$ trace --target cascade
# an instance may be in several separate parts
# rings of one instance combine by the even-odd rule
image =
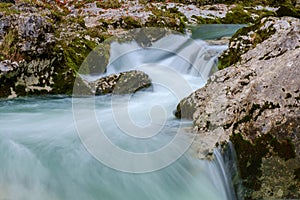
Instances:
[[[204,85],[216,63],[217,57],[227,46],[211,46],[200,40],[192,42],[186,37],[175,35],[170,35],[158,41],[148,48],[140,48],[137,43],[112,43],[111,48],[111,57],[110,64],[105,74],[99,75],[81,75],[86,79],[90,81],[105,75],[136,69],[146,72],[153,81],[153,89],[141,91],[129,97],[116,97],[117,106],[112,106],[112,96],[108,95],[88,98],[73,98],[62,96],[20,98],[13,100],[4,100],[0,102],[0,200],[57,200],[121,200],[177,200],[236,199],[231,180],[231,174],[226,171],[226,162],[217,149],[214,153],[216,159],[209,161],[196,159],[186,148],[182,153],[179,147],[189,139],[188,129],[192,126],[191,122],[177,119],[173,116],[173,112],[180,99],[196,89]],[[92,140],[97,132],[97,127],[92,125],[94,120],[98,123],[107,138],[116,146],[128,152],[143,154],[161,149],[167,144],[171,142],[176,135],[180,135],[181,140],[173,146],[173,151],[180,151],[180,156],[171,162],[151,171],[146,169],[144,173],[131,173],[130,168],[135,169],[135,165],[142,165],[126,158],[115,158],[110,149],[100,148],[102,154],[122,162],[118,164],[117,169],[98,159],[89,150],[82,140]],[[122,109],[122,105],[127,107],[128,117],[129,123],[134,122],[134,126],[145,127],[154,124],[153,129],[159,130],[159,134],[146,138],[133,137],[124,133],[118,124],[115,109]],[[163,163],[170,155],[162,153],[160,159],[145,164],[156,167],[157,163]],[[187,84],[189,88],[178,95],[177,94],[183,87],[181,83]],[[85,138],[79,137],[78,132],[82,130]],[[174,91],[170,91],[170,85],[174,85]]]

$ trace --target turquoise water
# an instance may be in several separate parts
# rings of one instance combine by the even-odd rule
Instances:
[[[130,200],[147,199],[151,200],[170,199],[184,200],[203,199],[231,199],[226,192],[226,183],[222,178],[222,172],[217,171],[222,163],[215,162],[201,161],[192,157],[187,153],[174,163],[163,169],[154,172],[142,174],[135,174],[120,172],[105,166],[88,153],[82,144],[76,132],[72,112],[72,98],[56,97],[58,98],[28,98],[0,102],[0,161],[1,165],[0,172],[0,199],[31,199],[90,199],[117,200],[121,199]],[[115,134],[114,140],[123,144],[127,140],[121,136],[117,138]],[[160,139],[171,135],[161,135]],[[176,119],[172,125],[176,125]],[[152,147],[151,143],[146,145]],[[98,109],[101,110],[101,104]]]
[[[53,96],[21,98],[13,100],[0,100],[0,200],[97,200],[192,200],[235,199],[230,176],[227,172],[224,161],[220,153],[216,150],[216,159],[212,161],[198,160],[192,150],[179,148],[188,141],[192,134],[190,130],[191,122],[176,119],[173,114],[175,108],[181,98],[187,95],[193,90],[203,86],[216,62],[216,56],[227,47],[209,46],[199,40],[196,45],[185,39],[170,44],[175,39],[171,36],[159,41],[154,45],[160,50],[148,49],[137,49],[134,43],[112,45],[111,55],[112,59],[106,75],[131,69],[139,69],[148,73],[153,82],[152,89],[141,91],[131,96],[115,96],[109,95],[97,97],[74,98],[63,96]],[[97,141],[98,127],[102,127],[105,137],[99,140],[109,140],[111,144],[132,155],[149,155],[149,159],[144,163],[124,157],[116,156],[111,149],[101,146],[105,141]],[[162,153],[155,157],[150,159],[150,153],[162,150],[178,136],[174,151],[170,150],[170,155]],[[124,131],[131,124],[140,131],[134,137]],[[147,129],[158,131],[156,135],[142,138]],[[106,157],[101,160],[89,145],[92,140],[93,147]],[[96,75],[90,76],[84,75],[87,80],[97,79]],[[176,159],[164,164],[166,160],[173,156],[173,151]],[[169,43],[168,47],[173,53],[161,48]],[[119,111],[125,109],[126,115]],[[177,159],[177,150],[180,155]]]
[[[190,26],[189,28],[192,32],[192,36],[190,36],[194,39],[198,39],[209,40],[219,39],[223,37],[230,37],[239,29],[248,25],[244,24],[200,24],[202,25]]]

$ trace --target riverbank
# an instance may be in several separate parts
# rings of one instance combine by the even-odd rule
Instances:
[[[103,3],[88,1],[77,2],[73,1],[60,1],[52,2],[37,0],[33,1],[19,0],[15,1],[3,1],[13,3],[0,3],[0,83],[0,98],[13,98],[19,96],[49,94],[66,94],[71,95],[74,82],[79,68],[86,57],[96,46],[101,46],[102,42],[111,37],[120,35],[128,30],[147,26],[156,27],[166,27],[179,32],[185,32],[187,25],[214,23],[252,23],[256,20],[266,15],[277,15],[278,3],[271,7],[266,4],[251,7],[237,4],[224,4],[204,5],[204,2],[196,1],[191,4],[187,4],[172,2],[158,2],[128,1],[121,3],[114,1]],[[103,46],[101,56],[103,63],[99,68],[103,71],[109,59],[109,46]],[[89,69],[85,72],[97,73],[97,69]]]

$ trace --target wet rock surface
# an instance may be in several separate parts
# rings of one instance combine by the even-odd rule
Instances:
[[[230,139],[233,143],[236,149],[241,174],[245,188],[245,199],[300,198],[300,181],[299,177],[300,161],[300,78],[300,31],[300,19],[284,17],[282,18],[271,18],[263,19],[261,24],[257,27],[262,31],[271,27],[274,29],[266,40],[258,42],[246,51],[242,51],[239,61],[229,67],[215,73],[204,88],[200,89],[181,101],[177,111],[177,115],[186,118],[192,118],[194,122],[194,131],[198,133],[196,143],[200,153],[199,158],[217,143]],[[233,39],[233,43],[247,44],[257,36],[257,29],[240,36],[238,40]],[[240,50],[241,44],[229,49],[229,52]]]
[[[151,86],[151,80],[148,75],[141,71],[138,71],[134,70],[132,71],[124,72],[116,74],[114,74],[101,78],[95,82],[89,84],[92,86],[94,86],[96,95],[113,94],[129,94],[134,93],[142,89],[147,88]]]

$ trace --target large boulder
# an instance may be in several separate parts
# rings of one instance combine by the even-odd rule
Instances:
[[[14,97],[27,95],[30,94],[46,94],[57,93],[54,91],[62,89],[61,93],[67,93],[66,88],[70,88],[69,93],[72,89],[75,78],[71,69],[61,66],[62,62],[61,56],[55,54],[53,50],[56,44],[54,26],[47,17],[37,13],[20,14],[2,15],[0,18],[1,25],[0,26],[0,66],[2,66],[0,69],[0,98]],[[60,89],[59,81],[64,81],[64,85]]]
[[[133,71],[124,72],[103,77],[96,81],[89,84],[93,87],[94,85],[95,90],[95,94],[98,95],[111,94],[109,93],[116,94],[129,94],[134,93],[142,89],[147,88],[151,86],[151,80],[149,76],[143,72],[142,71],[132,70]]]
[[[214,145],[230,139],[235,147],[241,175],[245,188],[244,199],[267,199],[300,198],[300,64],[300,20],[292,17],[274,18],[264,18],[259,25],[254,26],[259,29],[253,30],[247,28],[250,32],[243,30],[229,43],[230,48],[224,55],[228,57],[235,56],[238,51],[239,58],[233,62],[231,66],[215,73],[210,79],[205,87],[200,89],[181,101],[177,111],[178,116],[194,119],[194,130],[198,135],[195,142],[201,157],[206,155]],[[269,34],[263,40],[259,37],[259,33]],[[242,47],[243,52],[239,52]]]
[[[70,18],[63,18],[65,14],[56,9],[50,10],[47,6],[43,9],[39,8],[44,4],[37,5],[33,4],[19,2],[15,5],[7,4],[9,12],[0,12],[0,98],[10,98],[19,96],[49,94],[64,94],[71,95],[73,91],[73,87],[80,67],[83,62],[89,53],[93,52],[98,59],[101,53],[92,50],[97,46],[99,40],[103,40],[93,33],[94,37],[91,37],[88,32],[81,23],[80,19]],[[110,55],[105,55],[102,63],[104,67]],[[86,67],[84,72],[87,73],[93,72],[91,68]],[[81,84],[86,89],[86,85],[81,81],[76,81]],[[88,63],[95,67],[93,63]]]

